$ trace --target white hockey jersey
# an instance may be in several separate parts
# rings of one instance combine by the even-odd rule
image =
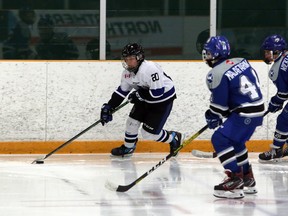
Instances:
[[[122,74],[120,86],[114,91],[124,99],[129,93],[133,89],[141,91],[142,95],[144,94],[144,98],[145,102],[150,103],[158,103],[166,101],[174,97],[175,99],[176,94],[173,82],[171,78],[165,74],[160,65],[151,61],[144,60],[140,66],[136,74],[135,73],[124,70]]]

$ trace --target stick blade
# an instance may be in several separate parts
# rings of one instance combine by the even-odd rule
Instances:
[[[133,185],[129,184],[131,185],[119,185],[116,191],[119,192],[125,192],[129,190],[134,184]]]
[[[113,191],[117,191],[118,186],[114,184],[111,182],[108,181],[108,179],[105,183],[105,187],[109,190]]]
[[[36,158],[34,161],[33,160],[31,164],[35,164],[37,160]]]
[[[41,157],[43,158],[38,158],[31,162],[33,163],[30,164],[43,164],[46,157]]]
[[[127,185],[118,185],[118,186],[111,182],[107,180],[105,184],[105,187],[110,190],[112,191],[121,192],[125,192],[127,191],[135,185],[135,184],[133,181],[131,184]]]
[[[191,152],[193,156],[200,158],[213,158],[217,156],[212,152],[206,152],[198,150],[192,150],[192,152]]]

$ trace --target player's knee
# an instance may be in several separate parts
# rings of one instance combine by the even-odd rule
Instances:
[[[277,118],[277,124],[279,124],[283,125],[288,126],[288,112],[287,110],[283,110]]]
[[[126,132],[128,132],[132,134],[138,134],[138,131],[141,124],[141,122],[130,117],[129,117],[126,122]]]
[[[153,134],[147,131],[143,128],[141,128],[141,132],[143,139],[150,140],[154,140],[154,141],[158,140],[159,136],[159,134],[155,135],[157,134]]]
[[[224,136],[224,135],[217,131],[214,131],[216,132],[212,135],[211,140],[212,143],[214,148],[217,151],[215,152],[219,152],[222,151],[222,150],[230,147],[231,145],[228,144],[230,143],[229,139]]]

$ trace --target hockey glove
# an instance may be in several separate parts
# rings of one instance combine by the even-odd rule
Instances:
[[[212,113],[210,109],[208,109],[205,113],[206,122],[207,122],[209,128],[212,129],[216,128],[217,127],[222,124],[222,119],[217,115]]]
[[[129,93],[128,100],[131,102],[129,103],[135,104],[141,102],[145,101],[144,100],[140,95],[138,91],[133,91],[130,95]]]
[[[270,100],[269,104],[268,109],[269,112],[274,113],[282,109],[283,107],[283,103],[284,101],[278,98],[276,94],[275,96],[273,96]]]
[[[100,118],[102,126],[106,125],[104,124],[107,123],[113,120],[113,118],[112,113],[113,109],[109,104],[105,103],[102,106],[101,111]]]

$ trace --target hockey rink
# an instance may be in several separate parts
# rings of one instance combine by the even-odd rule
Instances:
[[[266,216],[286,216],[288,211],[288,161],[275,164],[260,164],[257,158],[259,154],[249,153],[257,183],[258,194],[254,195],[247,195],[242,199],[231,200],[227,199],[220,199],[213,196],[213,187],[224,179],[223,169],[217,159],[209,159],[197,158],[188,153],[180,153],[177,158],[170,159],[128,191],[124,193],[109,190],[104,186],[107,180],[116,185],[125,185],[129,184],[156,165],[167,153],[135,153],[131,158],[114,158],[107,154],[63,155],[55,154],[45,160],[45,164],[30,164],[33,160],[45,155],[0,155],[0,216],[7,216],[97,216],[157,216],[204,215]]]

